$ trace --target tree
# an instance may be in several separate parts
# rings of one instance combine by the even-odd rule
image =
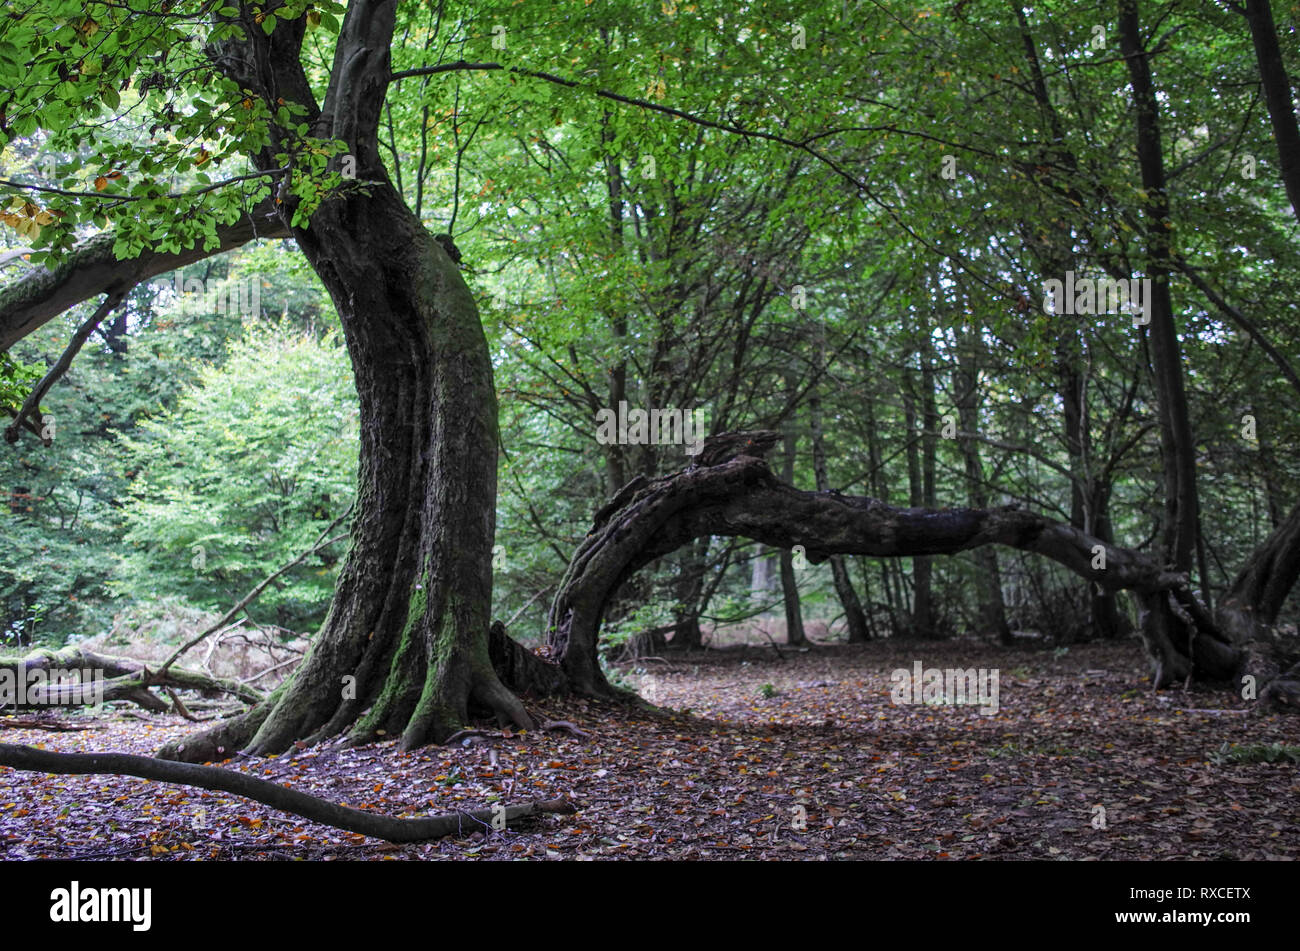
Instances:
[[[268,703],[168,752],[188,758],[212,758],[216,746],[266,753],[347,731],[354,742],[399,733],[406,748],[447,736],[466,722],[471,699],[524,726],[533,721],[493,672],[487,650],[496,477],[496,403],[488,351],[475,304],[457,267],[398,194],[379,155],[378,127],[391,77],[391,52],[397,3],[352,3],[342,19],[322,97],[309,76],[304,38],[309,26],[334,26],[338,5],[284,4],[269,12],[249,3],[227,8],[208,21],[197,9],[142,24],[127,9],[104,6],[62,27],[54,9],[41,9],[23,18],[8,40],[37,62],[8,111],[14,134],[27,134],[38,124],[65,134],[97,98],[117,109],[116,87],[133,77],[142,91],[191,70],[187,95],[215,113],[177,118],[171,103],[155,109],[174,132],[190,132],[224,147],[181,158],[178,147],[171,167],[200,168],[215,157],[251,154],[254,204],[230,189],[205,192],[201,185],[179,222],[147,218],[134,230],[118,217],[114,241],[103,240],[94,248],[106,262],[141,251],[152,237],[160,246],[154,253],[137,254],[132,273],[88,276],[92,251],[72,255],[59,272],[47,272],[10,295],[4,323],[8,334],[22,333],[33,321],[16,296],[54,308],[93,292],[95,279],[115,286],[176,264],[180,247],[201,237],[208,252],[251,236],[261,222],[269,233],[290,233],[326,287],[339,313],[353,366],[360,409],[359,516],[325,624],[300,672]],[[134,212],[169,212],[167,194],[149,178],[158,158],[124,148],[110,151],[141,177],[120,194]],[[93,40],[102,31],[125,51],[107,63]],[[323,168],[337,142],[346,150],[330,174]],[[79,64],[75,80],[61,78],[65,57]],[[50,242],[55,251],[71,246],[70,230]],[[216,194],[214,219],[201,196]]]
[[[1166,231],[1166,173],[1137,3],[1121,0],[1123,59],[1091,64],[1092,102],[1072,104],[1105,128],[1131,131],[1108,86],[1128,72],[1137,108],[1138,199],[1128,195],[1130,162],[1115,163],[1104,146],[1073,166],[1066,145],[1044,150],[1038,120],[1016,114],[1027,86],[985,74],[986,55],[1022,60],[1024,12],[982,14],[975,30],[919,21],[863,67],[859,35],[884,35],[894,11],[845,27],[838,3],[823,4],[826,57],[815,90],[788,52],[799,47],[771,41],[761,18],[788,25],[795,5],[763,2],[721,15],[689,9],[638,22],[637,43],[620,46],[618,10],[582,12],[584,28],[548,41],[562,62],[592,60],[596,83],[530,68],[508,50],[492,61],[474,59],[538,15],[512,3],[477,7],[456,23],[465,58],[425,61],[447,26],[442,5],[401,10],[395,2],[181,5],[156,17],[134,17],[126,6],[92,3],[71,19],[59,1],[6,20],[0,75],[14,91],[0,119],[5,140],[46,134],[57,146],[82,132],[83,117],[106,109],[147,115],[141,143],[105,136],[91,169],[56,167],[62,186],[32,186],[10,213],[46,265],[0,297],[0,345],[6,346],[72,305],[104,294],[103,320],[132,285],[255,237],[291,236],[338,309],[355,377],[361,442],[353,541],[312,654],[288,686],[247,715],[168,752],[209,759],[218,747],[259,753],[344,734],[353,742],[400,734],[405,748],[451,735],[476,707],[525,726],[532,720],[510,686],[556,685],[595,693],[607,692],[594,654],[595,633],[612,591],[647,555],[713,534],[756,538],[782,548],[803,537],[760,511],[751,525],[662,503],[660,488],[708,491],[773,486],[752,466],[730,466],[727,456],[664,482],[632,481],[604,509],[581,545],[551,610],[562,679],[489,629],[498,448],[494,363],[453,242],[439,242],[428,232],[422,176],[409,202],[402,186],[404,144],[383,122],[404,109],[420,117],[419,154],[439,165],[439,181],[460,178],[467,139],[488,120],[561,122],[573,101],[610,110],[586,135],[608,150],[640,133],[651,117],[684,123],[660,145],[675,152],[676,166],[654,183],[634,188],[597,150],[604,245],[624,254],[605,276],[619,286],[595,295],[609,325],[609,349],[576,392],[553,398],[589,412],[593,396],[626,392],[636,322],[622,320],[632,278],[643,280],[650,335],[643,384],[658,394],[673,392],[678,361],[709,347],[718,366],[726,426],[767,416],[773,428],[796,410],[771,407],[771,386],[801,349],[799,331],[761,320],[786,277],[759,270],[757,254],[726,275],[751,291],[734,327],[693,340],[680,315],[703,268],[682,267],[675,252],[708,243],[710,215],[749,214],[750,196],[713,194],[695,168],[728,158],[728,145],[784,150],[778,177],[805,198],[801,221],[765,220],[743,236],[764,249],[784,249],[801,274],[841,276],[828,286],[851,301],[860,275],[844,276],[846,261],[901,252],[910,261],[914,287],[939,295],[938,261],[986,292],[975,306],[990,315],[1005,306],[1008,245],[1040,239],[1018,208],[1021,190],[1070,218],[1054,237],[1085,249],[1090,263],[1129,272],[1132,220],[1142,241],[1140,256],[1150,263],[1161,434],[1171,463],[1163,501],[1169,506],[1166,552],[1177,570],[1190,572],[1197,540],[1194,447],[1168,282],[1179,266]],[[1243,649],[1216,635],[1213,622],[1185,584],[1128,550],[1076,529],[998,510],[936,511],[941,353],[931,308],[901,295],[880,334],[917,360],[901,370],[911,498],[926,510],[859,525],[856,539],[833,543],[809,529],[806,548],[822,553],[916,558],[916,626],[933,631],[932,555],[1001,541],[1048,555],[1101,584],[1078,562],[1097,543],[1120,565],[1109,586],[1137,591],[1147,612],[1148,645],[1161,683],[1185,676],[1230,676],[1239,668]],[[699,39],[717,45],[729,69],[696,73],[674,106],[659,102],[697,60]],[[953,194],[935,197],[937,146],[960,153],[969,170]],[[501,111],[466,122],[459,108],[462,79]],[[614,451],[604,459],[608,492],[640,466]],[[557,362],[558,382],[580,362],[573,341],[543,353]],[[448,139],[427,142],[434,107],[452,104]],[[594,557],[611,540],[600,526],[615,522],[638,529],[619,541],[617,557]],[[1050,334],[1042,318],[1015,329],[1030,350]],[[1010,210],[984,224],[979,186]],[[795,502],[812,517],[846,512],[820,498]],[[214,181],[212,169],[249,155],[249,170]],[[746,348],[759,339],[787,351],[748,360]],[[915,533],[891,544],[870,533],[898,527]],[[603,86],[617,57],[636,68]],[[914,63],[913,37],[925,36],[926,56]],[[76,244],[92,223],[113,229]],[[994,122],[974,105],[996,98]],[[398,28],[424,43],[394,43]]]

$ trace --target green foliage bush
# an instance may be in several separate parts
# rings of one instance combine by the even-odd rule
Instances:
[[[254,327],[233,347],[225,365],[202,370],[195,385],[183,392],[174,408],[142,423],[137,434],[120,439],[134,476],[125,513],[127,550],[121,555],[116,587],[140,599],[177,595],[202,606],[229,603],[304,550],[352,503],[358,440],[358,416],[347,353],[333,333],[320,340],[299,332]],[[257,619],[291,629],[313,626],[323,618],[344,547],[338,542],[278,579],[251,610]]]

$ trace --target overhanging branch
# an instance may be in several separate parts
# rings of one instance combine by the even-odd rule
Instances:
[[[270,201],[265,201],[233,223],[216,226],[217,244],[209,250],[198,246],[176,252],[144,251],[137,257],[120,261],[113,253],[114,234],[110,231],[88,239],[70,252],[52,269],[41,267],[0,291],[0,350],[7,350],[16,342],[74,306],[102,294],[127,294],[132,288],[156,276],[241,246],[257,238],[289,238],[290,232]]]

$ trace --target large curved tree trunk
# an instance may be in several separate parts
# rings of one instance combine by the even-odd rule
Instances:
[[[1285,601],[1300,576],[1300,505],[1296,505],[1288,516],[1252,554],[1219,604],[1217,615],[1220,624],[1236,643],[1245,643],[1262,638],[1276,621]]]
[[[1285,646],[1276,636],[1273,628],[1287,598],[1300,578],[1300,505],[1297,505],[1247,561],[1218,605],[1216,618],[1221,628],[1234,643],[1240,645],[1247,657],[1240,673],[1253,677],[1261,699],[1272,705],[1294,708],[1300,707],[1300,663],[1285,654]]]
[[[532,723],[519,700],[501,683],[490,661],[488,639],[496,492],[497,408],[488,348],[473,298],[454,263],[389,185],[376,145],[375,127],[387,82],[394,2],[361,2],[348,7],[324,114],[316,118],[326,134],[354,144],[357,176],[366,185],[324,202],[293,235],[330,294],[340,316],[354,372],[361,417],[358,504],[352,545],[337,583],[330,610],[311,652],[288,685],[247,715],[162,750],[160,756],[202,761],[236,748],[253,755],[278,753],[297,741],[312,743],[343,734],[354,744],[399,735],[404,749],[440,740],[463,727],[473,705],[525,727]],[[271,94],[312,101],[298,58],[301,21],[279,26],[270,37],[251,29],[250,39],[225,50],[221,68],[249,88],[263,88],[267,63],[275,74]],[[255,158],[262,168],[276,168],[272,147]]]
[[[802,544],[810,562],[819,563],[834,555],[909,556],[952,554],[996,543],[1049,557],[1106,590],[1133,590],[1142,607],[1141,635],[1153,665],[1157,688],[1186,679],[1229,680],[1257,667],[1262,645],[1237,641],[1222,631],[1193,594],[1186,574],[1169,571],[1142,553],[1108,544],[1078,529],[1014,507],[941,510],[893,507],[873,499],[799,490],[773,476],[761,455],[778,437],[773,433],[732,434],[710,437],[701,458],[711,457],[711,447],[723,441],[737,449],[730,459],[714,457],[710,465],[688,469],[650,482],[634,481],[600,514],[565,574],[550,612],[550,646],[574,689],[597,695],[613,693],[597,665],[597,636],[606,599],[636,570],[694,539],[713,535],[746,537],[783,550]]]
[[[487,646],[496,491],[497,410],[488,351],[474,302],[456,267],[390,188],[323,207],[298,239],[339,309],[353,365],[361,414],[359,513],[353,525],[353,543],[339,578],[330,611],[310,655],[264,719],[226,727],[223,746],[258,754],[280,752],[296,741],[315,742],[347,731],[354,743],[400,734],[404,749],[441,739],[464,726],[472,701],[524,726],[530,722],[520,702],[501,684],[492,667]],[[168,754],[208,756],[192,739]]]

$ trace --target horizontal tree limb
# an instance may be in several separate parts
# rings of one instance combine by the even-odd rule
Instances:
[[[744,537],[785,551],[799,546],[814,565],[837,555],[892,557],[950,555],[989,545],[1001,545],[1045,556],[1104,589],[1133,591],[1149,617],[1142,629],[1152,655],[1160,654],[1156,680],[1160,684],[1192,673],[1213,680],[1231,676],[1242,656],[1191,592],[1186,574],[1171,571],[1146,553],[1103,541],[1072,526],[1017,507],[927,509],[895,507],[873,498],[801,490],[776,478],[761,458],[745,450],[758,434],[712,435],[706,443],[735,449],[734,456],[703,467],[695,466],[645,483],[619,495],[617,506],[607,506],[575,553],[561,581],[548,618],[549,648],[577,690],[597,694],[609,692],[595,660],[598,631],[608,600],[638,569],[702,537]]]
[[[250,213],[232,224],[216,226],[217,246],[207,251],[200,245],[176,252],[158,252],[147,249],[135,258],[120,260],[112,253],[116,235],[110,231],[94,236],[73,249],[51,269],[43,267],[32,271],[0,292],[0,351],[8,350],[13,344],[72,307],[101,294],[125,294],[138,285],[158,275],[241,246],[254,239],[290,237],[290,232],[270,201],[260,204]]]

